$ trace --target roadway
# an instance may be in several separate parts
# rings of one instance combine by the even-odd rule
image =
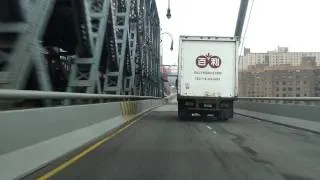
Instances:
[[[48,166],[24,179],[35,179],[55,170],[50,179],[57,180],[71,179],[84,180],[101,180],[110,179],[114,180],[129,179],[148,180],[152,179],[171,180],[206,180],[211,179],[224,180],[315,180],[320,178],[320,140],[319,135],[299,130],[273,124],[238,115],[227,122],[210,122],[198,120],[188,121],[177,121],[177,104],[171,104],[159,108],[150,113],[84,156],[69,164],[61,162]]]

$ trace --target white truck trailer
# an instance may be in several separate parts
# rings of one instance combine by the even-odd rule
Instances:
[[[177,96],[178,104],[178,114],[180,119],[185,119],[195,113],[197,113],[205,117],[210,114],[214,115],[220,120],[227,120],[233,117],[233,101],[237,98],[238,74],[238,60],[237,51],[238,43],[237,38],[233,37],[189,36],[180,36],[178,66],[178,84],[177,82],[178,92]]]

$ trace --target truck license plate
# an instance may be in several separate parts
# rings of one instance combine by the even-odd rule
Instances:
[[[204,104],[204,107],[211,108],[213,106],[210,104]]]

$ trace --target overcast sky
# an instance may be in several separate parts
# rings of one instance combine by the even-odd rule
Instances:
[[[283,46],[288,46],[290,51],[320,51],[320,24],[319,20],[320,16],[320,0],[255,0],[252,11],[250,21],[243,46],[251,48],[251,52],[265,52],[268,50],[274,50],[278,45]],[[168,4],[168,0],[156,0],[161,24],[162,32],[170,32],[174,38],[174,51],[169,51],[171,39],[167,35],[162,35],[163,43],[163,64],[174,64],[177,62],[178,44],[178,39],[180,35],[198,35],[221,36],[233,36],[234,33],[240,0],[171,0],[171,10],[172,16],[169,20],[165,17]],[[253,2],[249,0],[249,5]],[[248,11],[250,10],[250,5]]]

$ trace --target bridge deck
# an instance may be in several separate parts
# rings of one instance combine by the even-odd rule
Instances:
[[[176,103],[158,108],[117,135],[82,157],[69,164],[65,160],[58,162],[31,175],[24,179],[32,179],[43,176],[53,171],[51,179],[97,179],[171,179],[176,180],[181,179],[185,180],[192,179],[240,179],[303,179],[314,180],[318,179],[320,170],[319,164],[320,160],[320,139],[318,135],[261,121],[238,115],[228,122],[208,122],[199,120],[187,121],[177,121]]]

